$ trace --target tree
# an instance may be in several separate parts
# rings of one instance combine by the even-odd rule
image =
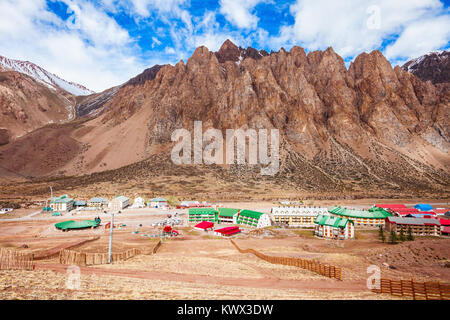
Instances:
[[[379,238],[384,244],[385,240],[385,237],[384,230],[382,225],[380,225],[379,230]]]
[[[403,231],[403,227],[402,229],[401,227],[399,235],[399,240],[401,241],[405,241],[405,236]]]
[[[397,243],[397,236],[395,231],[393,230],[391,230],[389,240],[390,243],[393,244]]]
[[[412,233],[411,227],[409,226],[407,230],[407,240],[409,241],[413,241],[414,239],[414,237]]]

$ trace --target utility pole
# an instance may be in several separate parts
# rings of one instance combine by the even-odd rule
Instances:
[[[109,244],[108,259],[108,263],[111,263],[112,245],[113,236],[114,218],[114,214],[112,211],[111,216],[110,234]]]

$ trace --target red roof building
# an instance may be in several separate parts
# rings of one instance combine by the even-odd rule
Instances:
[[[403,204],[375,204],[376,207],[387,209],[392,209],[405,208],[407,207]]]
[[[223,228],[214,230],[215,234],[221,236],[230,236],[241,232],[242,231],[238,228],[240,227],[227,227]]]
[[[445,213],[450,211],[450,209],[433,209],[433,212],[439,215],[445,215]]]
[[[200,230],[205,231],[212,230],[214,226],[214,223],[206,221],[203,221],[198,224],[194,226],[194,228]]]

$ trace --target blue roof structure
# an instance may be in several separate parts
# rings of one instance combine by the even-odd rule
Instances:
[[[418,204],[413,207],[421,211],[429,211],[433,209],[431,205],[429,204]]]

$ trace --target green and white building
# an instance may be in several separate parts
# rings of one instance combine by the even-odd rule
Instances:
[[[74,199],[70,198],[67,194],[59,197],[54,197],[50,199],[50,207],[51,207],[53,211],[69,211],[73,209],[74,203]]]
[[[381,208],[375,207],[371,208],[368,210],[360,210],[343,208],[336,206],[329,210],[329,212],[331,215],[352,220],[356,225],[377,226],[382,225],[384,226],[386,218],[392,216],[392,214],[385,210]]]
[[[281,225],[289,227],[315,227],[314,221],[319,214],[328,214],[328,209],[325,207],[295,207],[282,206],[278,207],[272,207],[272,213],[275,224]]]
[[[319,237],[333,239],[345,239],[354,238],[354,222],[348,219],[340,217],[320,214],[315,220],[315,235]]]
[[[270,226],[271,224],[270,218],[268,214],[250,210],[244,210],[229,208],[218,208],[218,210],[211,208],[189,208],[189,223],[198,223],[203,221],[207,221],[215,223],[222,223],[239,224],[259,228]]]
[[[237,224],[238,216],[240,209],[227,208],[223,208],[221,207],[219,208],[218,209],[218,221],[220,221],[220,223],[228,223]]]
[[[237,218],[237,222],[238,224],[250,226],[258,228],[263,228],[271,225],[271,221],[269,216],[268,214],[250,210],[245,209],[240,211]]]
[[[216,209],[212,208],[189,208],[189,223],[199,223],[203,221],[213,222],[214,223],[218,223],[218,212]]]

